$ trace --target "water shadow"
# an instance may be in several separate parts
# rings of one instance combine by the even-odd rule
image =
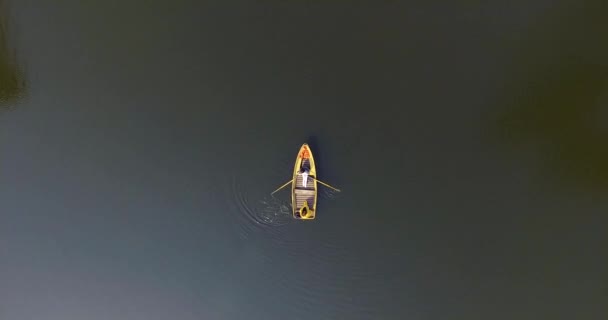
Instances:
[[[498,139],[502,145],[515,152],[522,149],[531,150],[540,159],[541,175],[549,181],[572,184],[604,190],[608,189],[608,45],[604,38],[608,31],[608,22],[602,9],[588,4],[577,8],[568,7],[553,11],[553,15],[546,21],[533,27],[523,40],[514,61],[509,81],[498,104],[503,113],[496,116],[491,136]]]
[[[5,0],[0,0],[0,107],[6,108],[13,105],[26,95],[27,87],[24,75],[24,70],[20,67],[16,52],[10,38],[9,17],[9,8]]]
[[[316,135],[309,135],[307,139],[306,138],[306,142],[310,147],[313,153],[315,159],[315,163],[317,171],[318,174],[322,174],[323,170],[323,152],[320,147],[319,144],[318,139]]]
[[[317,175],[320,180],[331,185],[334,185],[333,179],[331,175],[324,171],[324,162],[326,164],[325,153],[321,146],[317,135],[311,135],[305,140],[312,150],[315,159],[315,163],[317,170]],[[319,192],[319,198],[321,201],[325,199],[334,199],[337,195],[336,191],[320,185]]]

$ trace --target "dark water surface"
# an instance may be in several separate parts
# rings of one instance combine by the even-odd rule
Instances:
[[[9,9],[13,46],[26,72],[28,95],[0,114],[0,319],[146,319],[607,319],[608,292],[606,270],[608,167],[607,144],[608,62],[606,5],[596,3],[553,1],[488,4],[474,1],[437,5],[391,1],[312,3],[251,1],[247,4],[195,1],[62,1],[56,2],[14,1]],[[321,179],[342,189],[341,194],[322,189],[316,221],[300,223],[291,219],[289,192],[269,193],[289,179],[297,150],[304,141],[312,145]]]

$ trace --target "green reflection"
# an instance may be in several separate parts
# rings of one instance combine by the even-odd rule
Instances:
[[[525,146],[533,148],[539,157],[544,174],[554,182],[559,181],[606,190],[608,186],[608,44],[604,37],[608,34],[608,21],[600,8],[581,7],[577,9],[558,9],[548,24],[540,23],[532,27],[522,40],[520,54],[516,55],[513,78],[504,102],[506,113],[500,116],[500,126],[505,140],[512,146]]]
[[[23,70],[20,68],[17,60],[15,47],[11,46],[9,27],[9,11],[5,1],[0,0],[0,107],[6,107],[12,105],[26,94],[27,88]]]

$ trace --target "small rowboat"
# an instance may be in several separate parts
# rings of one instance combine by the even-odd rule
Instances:
[[[316,177],[316,169],[314,159],[311,151],[307,144],[301,145],[295,164],[293,174],[292,193],[292,205],[294,218],[307,219],[314,219],[315,217],[317,200],[317,182],[314,178]]]
[[[288,182],[270,194],[273,194],[290,184],[292,185],[292,211],[294,219],[310,220],[314,219],[316,215],[317,199],[317,182],[334,190],[341,191],[317,179],[317,175],[315,163],[312,152],[307,144],[303,144],[300,149],[297,156],[293,172],[293,178]]]

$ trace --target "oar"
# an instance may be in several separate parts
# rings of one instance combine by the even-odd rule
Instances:
[[[293,179],[289,181],[282,186],[277,189],[271,193],[271,195],[275,193],[285,187],[291,183],[292,183]]]
[[[315,180],[321,184],[325,186],[338,192],[342,191],[341,190],[331,186],[330,185],[319,180],[313,177],[310,177]]]

